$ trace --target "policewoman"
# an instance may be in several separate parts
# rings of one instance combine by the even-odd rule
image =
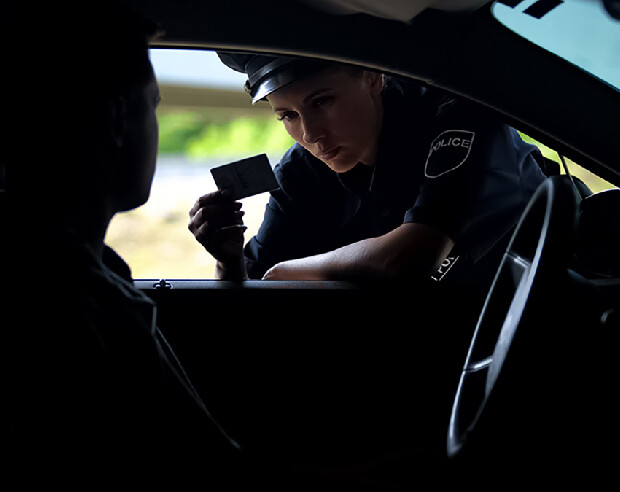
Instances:
[[[249,75],[245,87],[254,102],[266,99],[295,142],[274,169],[281,189],[272,192],[259,233],[244,246],[243,210],[223,191],[200,197],[190,212],[189,230],[217,260],[216,276],[221,279],[390,280],[413,278],[458,282],[476,280],[489,284],[511,232],[533,192],[545,178],[536,160],[541,156],[536,148],[522,141],[517,132],[471,103],[410,81],[403,81],[358,68],[296,58],[230,53],[218,54],[227,66]]]

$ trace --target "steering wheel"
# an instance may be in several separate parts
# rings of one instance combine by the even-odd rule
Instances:
[[[515,358],[514,340],[518,330],[523,331],[533,328],[532,323],[523,322],[527,317],[528,309],[533,309],[545,289],[554,279],[557,284],[558,272],[565,271],[569,259],[577,215],[578,198],[570,178],[566,176],[558,176],[545,180],[535,192],[518,222],[486,299],[474,331],[453,402],[447,437],[447,453],[452,457],[463,452],[462,448],[480,424],[485,408],[493,394],[503,370],[508,370],[506,362]],[[501,414],[500,418],[510,425],[510,416]],[[510,371],[519,370],[518,366],[511,364]]]

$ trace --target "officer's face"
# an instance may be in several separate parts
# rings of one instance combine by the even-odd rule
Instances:
[[[382,118],[381,92],[383,85],[382,75],[371,72],[354,72],[343,69],[324,71],[294,82],[276,91],[268,96],[268,100],[291,137],[336,172],[341,173],[350,170],[359,162],[374,166]]]

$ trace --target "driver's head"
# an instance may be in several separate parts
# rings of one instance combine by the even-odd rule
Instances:
[[[360,162],[371,166],[375,163],[383,113],[381,94],[383,87],[383,76],[378,73],[344,65],[321,61],[289,57],[277,57],[236,53],[219,53],[220,59],[231,68],[249,75],[245,87],[254,102],[264,99],[268,101],[292,138],[333,170],[339,173],[348,171]]]
[[[138,206],[147,199],[154,169],[157,146],[157,124],[154,111],[158,98],[158,90],[148,53],[148,41],[156,32],[156,25],[133,12],[110,3],[95,1],[69,7],[53,4],[30,12],[26,7],[14,9],[10,17],[17,30],[29,33],[8,59],[8,66],[11,101],[5,106],[5,114],[14,124],[8,130],[7,146],[2,151],[10,172],[10,190],[18,199],[43,194],[51,200],[50,206],[64,202],[77,203],[73,196],[90,194],[95,200],[99,196],[110,200],[110,206],[117,211]]]

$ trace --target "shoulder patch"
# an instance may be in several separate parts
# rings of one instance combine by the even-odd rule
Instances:
[[[433,140],[430,147],[425,167],[425,176],[429,178],[435,178],[454,170],[461,166],[469,156],[473,142],[475,134],[474,132],[463,130],[448,130],[443,132]]]

